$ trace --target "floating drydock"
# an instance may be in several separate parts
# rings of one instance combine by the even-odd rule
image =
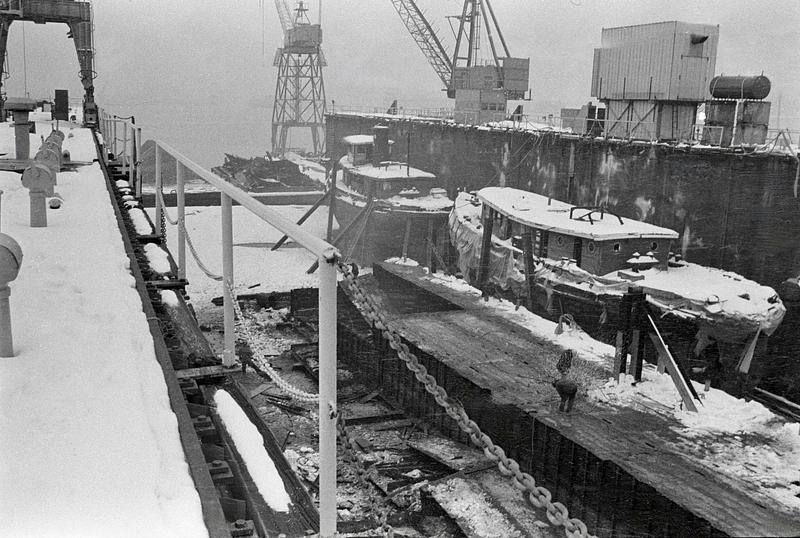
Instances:
[[[783,441],[756,435],[736,435],[688,428],[671,409],[647,397],[636,397],[629,405],[610,405],[601,397],[582,397],[571,415],[556,412],[558,398],[548,376],[548,367],[554,364],[563,347],[531,332],[532,328],[514,318],[513,303],[504,313],[483,301],[479,292],[467,293],[445,277],[428,275],[420,268],[378,263],[365,280],[394,326],[431,375],[455,398],[459,399],[477,424],[572,511],[600,536],[625,535],[672,536],[792,536],[800,533],[800,503],[791,484],[770,483],[760,463],[752,462],[735,471],[725,469],[736,457],[766,448],[781,454]],[[453,437],[467,439],[389,348],[373,338],[369,328],[340,324],[340,357],[358,363],[394,401]],[[587,361],[581,368],[583,382],[589,384],[611,366],[603,364],[603,351],[578,335],[563,341]],[[612,398],[616,389],[601,384],[600,392]],[[776,421],[775,432],[785,429]]]

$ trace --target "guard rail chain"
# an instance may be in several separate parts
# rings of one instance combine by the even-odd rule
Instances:
[[[159,190],[156,191],[162,209],[161,214],[161,238],[166,241],[166,229],[165,220],[172,226],[177,226],[182,232],[193,258],[203,273],[209,278],[216,281],[222,281],[224,277],[211,271],[201,259],[185,226],[185,219],[178,217],[174,220],[169,216],[162,192]]]
[[[373,483],[377,484],[377,471],[373,465],[368,465],[358,454],[355,445],[344,424],[344,420],[340,414],[337,418],[336,424],[337,430],[337,436],[343,451],[343,457],[351,466],[356,473],[359,484],[365,491],[369,492],[371,487],[367,479],[372,479]],[[380,524],[384,537],[394,538],[394,530],[387,522],[390,509],[387,504],[389,502],[381,496],[368,494],[370,509],[373,514],[378,514]]]
[[[236,293],[230,282],[225,282],[227,290],[231,297],[235,314],[237,332],[237,336],[248,343],[253,353],[253,362],[263,369],[276,385],[291,397],[299,401],[311,403],[316,403],[320,400],[318,395],[306,392],[296,387],[281,377],[278,373],[265,358],[268,354],[263,344],[255,332],[252,320],[244,315],[239,303],[236,299]]]
[[[357,282],[354,274],[349,266],[341,262],[337,262],[339,270],[344,276],[342,283],[355,305],[372,325],[379,330],[407,367],[424,386],[425,390],[433,396],[435,400],[469,437],[477,447],[481,448],[487,457],[496,462],[499,470],[504,476],[509,477],[516,488],[527,493],[526,498],[535,508],[545,508],[548,520],[554,525],[564,527],[567,536],[573,538],[586,538],[591,536],[585,524],[579,519],[569,517],[569,512],[566,506],[559,502],[553,502],[551,492],[542,486],[537,486],[535,479],[529,474],[521,471],[518,463],[506,455],[504,450],[493,442],[468,415],[460,403],[450,398],[445,390],[419,361],[417,357],[412,353],[396,331],[390,327],[375,303]]]

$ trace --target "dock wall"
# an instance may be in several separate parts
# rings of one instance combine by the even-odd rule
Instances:
[[[787,155],[752,154],[709,148],[703,149],[657,144],[608,140],[542,131],[538,132],[448,124],[440,121],[398,117],[336,113],[327,115],[328,155],[337,159],[347,150],[340,139],[349,134],[369,133],[378,122],[389,126],[395,160],[409,160],[413,166],[438,174],[451,196],[459,189],[473,190],[496,184],[528,190],[579,205],[604,205],[622,216],[676,229],[682,235],[672,251],[683,252],[688,260],[733,271],[774,287],[800,271],[800,202],[796,190],[797,160]]]

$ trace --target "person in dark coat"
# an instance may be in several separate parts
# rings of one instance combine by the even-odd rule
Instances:
[[[565,350],[562,354],[556,366],[557,369],[561,375],[560,379],[555,380],[552,384],[556,389],[561,399],[559,407],[559,412],[570,412],[577,392],[578,386],[576,382],[567,378],[567,375],[572,365],[574,354],[573,350]]]

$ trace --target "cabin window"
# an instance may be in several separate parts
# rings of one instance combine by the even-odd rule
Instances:
[[[613,244],[612,248],[614,253],[617,253],[621,252],[621,243],[617,242]]]
[[[653,252],[657,252],[659,246],[657,242],[651,242],[650,249]]]
[[[590,253],[594,253],[596,249],[595,243],[593,241],[589,241],[587,244],[587,251]]]
[[[383,182],[382,185],[382,189],[383,191],[387,191],[391,190],[391,183],[389,182]]]

